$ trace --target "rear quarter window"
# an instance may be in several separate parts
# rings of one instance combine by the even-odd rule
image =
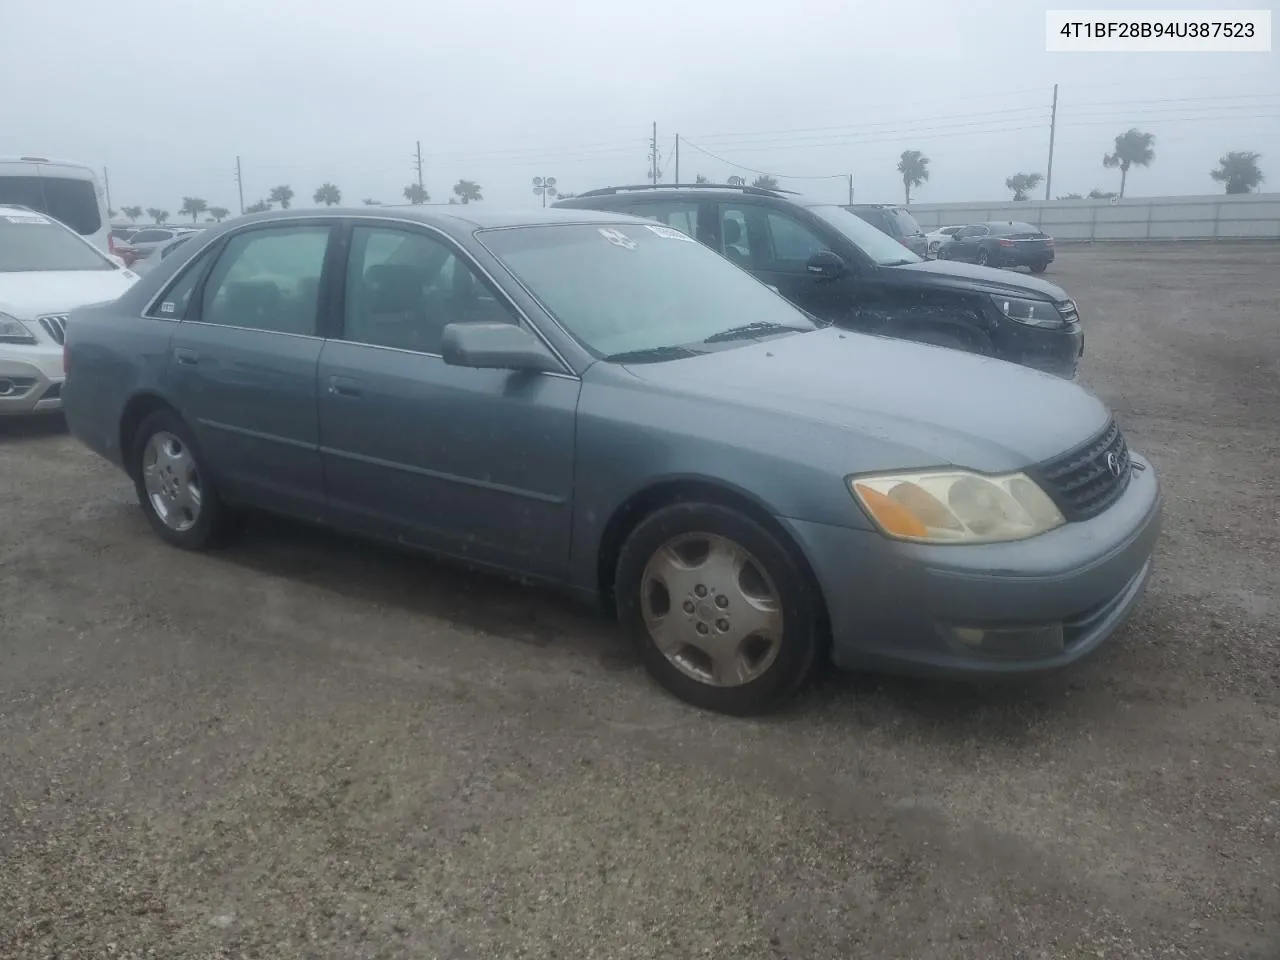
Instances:
[[[919,222],[906,210],[898,209],[893,212],[893,217],[896,221],[898,230],[905,236],[915,235],[923,232]]]

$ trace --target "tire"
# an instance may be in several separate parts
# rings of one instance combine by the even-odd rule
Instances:
[[[641,521],[622,546],[615,581],[618,615],[652,678],[674,696],[696,707],[737,716],[757,715],[777,708],[799,690],[811,673],[821,642],[821,602],[794,553],[763,525],[735,509],[713,503],[691,502],[662,507]]]
[[[1049,265],[1047,261],[1041,261],[1043,262],[1038,262],[1028,265],[1032,273],[1040,274],[1045,272]]]
[[[928,246],[927,253],[934,258],[938,258],[939,253],[941,246],[941,242],[931,242]]]
[[[976,264],[984,266],[995,266],[990,261],[990,256],[988,250],[980,247],[976,255]]]
[[[154,531],[169,545],[190,550],[212,549],[229,542],[243,527],[243,514],[224,504],[202,466],[202,457],[189,429],[180,416],[172,410],[162,409],[147,416],[140,425],[134,439],[130,467],[140,505]]]

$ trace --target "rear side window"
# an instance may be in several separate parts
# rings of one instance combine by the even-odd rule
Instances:
[[[153,318],[173,320],[182,320],[186,316],[193,292],[212,255],[210,252],[205,252],[186,266],[172,282],[159,301],[155,302],[146,315]]]
[[[850,212],[852,212],[861,219],[870,224],[880,231],[891,235],[893,234],[892,225],[886,221],[886,218],[881,210],[877,209],[856,209]]]
[[[170,231],[165,230],[145,229],[133,235],[130,242],[137,243],[147,243],[160,241],[169,239],[172,235]]]
[[[263,331],[315,336],[317,329],[317,313],[320,281],[331,229],[326,225],[270,227],[238,234],[227,242],[204,287],[199,316],[201,322]]]
[[[49,176],[22,176],[14,177],[0,176],[0,203],[19,204],[50,215],[85,237],[97,233],[103,226],[96,190],[93,181]]]

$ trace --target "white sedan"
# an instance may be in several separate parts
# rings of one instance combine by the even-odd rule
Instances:
[[[927,248],[930,257],[936,257],[939,249],[942,244],[950,240],[957,231],[961,229],[963,225],[952,225],[940,227],[926,234]]]
[[[0,417],[58,411],[62,407],[61,390],[64,378],[62,349],[67,315],[72,308],[117,299],[138,279],[136,274],[54,219],[22,207],[0,204]]]

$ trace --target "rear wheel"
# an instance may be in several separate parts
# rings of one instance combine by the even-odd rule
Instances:
[[[682,503],[659,509],[640,523],[625,542],[618,563],[616,582],[619,618],[632,637],[648,673],[670,693],[697,707],[735,715],[757,714],[773,709],[795,692],[810,674],[820,642],[820,603],[795,555],[764,526],[735,509],[711,503]]]
[[[135,436],[131,469],[138,498],[150,524],[159,536],[170,544],[184,549],[199,550],[221,545],[239,531],[243,517],[222,501],[208,475],[188,428],[176,411],[158,410],[145,418]]]
[[[990,264],[990,254],[986,248],[980,248],[977,253],[976,260],[977,264],[985,266]]]
[[[1045,272],[1049,264],[1048,261],[1038,261],[1029,265],[1031,272],[1039,274]]]

